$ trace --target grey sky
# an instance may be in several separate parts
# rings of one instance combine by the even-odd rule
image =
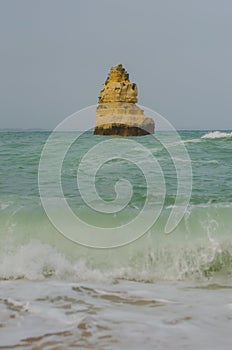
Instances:
[[[14,127],[31,128],[53,128],[68,115],[80,109],[96,103],[99,92],[111,66],[121,61],[130,74],[130,79],[138,84],[139,92],[139,103],[155,110],[165,117],[178,129],[232,129],[232,47],[231,43],[232,25],[232,0],[83,0],[0,0],[0,128]]]

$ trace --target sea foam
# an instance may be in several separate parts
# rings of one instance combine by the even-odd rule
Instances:
[[[211,131],[213,132],[209,132],[201,137],[203,139],[214,139],[227,138],[232,137],[232,132],[225,132],[215,131]]]

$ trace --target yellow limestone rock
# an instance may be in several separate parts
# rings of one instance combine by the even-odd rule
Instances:
[[[98,105],[96,112],[96,124],[94,134],[99,135],[109,135],[132,136],[141,136],[154,133],[154,120],[143,113],[145,112],[136,105],[138,92],[137,86],[135,83],[131,83],[129,79],[129,75],[126,70],[122,66],[122,64],[117,64],[116,66],[111,68],[109,75],[106,81],[103,85],[100,93]]]

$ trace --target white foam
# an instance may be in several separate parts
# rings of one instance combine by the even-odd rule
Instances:
[[[215,131],[211,131],[213,132],[209,132],[201,137],[203,139],[212,139],[227,138],[232,137],[232,132],[225,132]]]
[[[185,143],[196,143],[200,142],[200,139],[186,139],[188,140],[183,140],[180,142]]]
[[[3,210],[7,208],[8,206],[9,208],[9,204],[5,204],[3,203],[1,204],[0,205],[0,209]]]
[[[65,280],[86,281],[84,280],[99,281],[105,282],[104,281],[111,278],[99,270],[91,269],[87,267],[85,261],[79,259],[73,263],[65,257],[65,255],[59,252],[53,247],[36,240],[32,240],[24,245],[21,245],[12,250],[1,253],[0,258],[0,279],[13,279],[24,278],[30,280],[43,280],[49,277]]]

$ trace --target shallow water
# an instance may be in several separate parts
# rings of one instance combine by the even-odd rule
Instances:
[[[139,146],[133,150],[139,165],[149,177],[151,166],[140,154],[140,144],[150,150],[159,163],[164,174],[166,192],[160,217],[145,234],[130,244],[112,249],[93,249],[72,242],[56,230],[47,217],[41,204],[38,187],[38,169],[41,152],[50,133],[44,132],[20,133],[0,133],[0,285],[0,348],[63,349],[81,348],[86,349],[127,349],[131,347],[138,349],[161,349],[172,348],[195,349],[202,346],[206,349],[230,349],[232,340],[231,332],[232,322],[232,239],[231,225],[232,203],[232,135],[231,131],[215,132],[180,132],[182,144],[187,148],[190,158],[184,159],[177,153],[173,160],[161,143],[148,136],[139,138]],[[127,206],[118,213],[100,214],[85,205],[77,185],[77,168],[83,155],[91,148],[106,138],[97,137],[86,132],[77,143],[73,143],[63,162],[61,179],[64,195],[73,212],[83,220],[97,227],[115,227],[123,225],[135,217],[143,207],[147,196],[146,181],[141,170],[136,165],[121,159],[111,160],[101,167],[96,177],[96,188],[107,202],[115,198],[115,183],[122,177],[133,184],[133,195]],[[172,210],[176,205],[177,176],[174,162],[183,168],[190,163],[192,167],[193,184],[190,202],[182,220],[171,234],[164,234],[164,228]],[[155,183],[153,192],[148,195],[155,208],[160,205],[162,198],[161,188]],[[85,177],[88,191],[92,163],[86,162]],[[54,207],[54,211],[63,216],[59,207]],[[186,176],[182,180],[187,187],[189,180]],[[155,214],[151,211],[147,211],[148,219]],[[178,146],[170,142],[172,149]]]
[[[127,349],[131,347],[138,349],[164,349],[170,347],[174,349],[194,349],[198,347],[208,349],[231,349],[232,300],[231,291],[232,286],[225,286],[205,284],[197,285],[183,282],[146,284],[137,282],[121,281],[117,284],[87,283],[73,283],[54,280],[49,280],[41,282],[21,280],[19,281],[2,281],[0,296],[1,303],[0,330],[2,349],[24,348],[41,349],[70,349],[74,348],[93,349]]]

